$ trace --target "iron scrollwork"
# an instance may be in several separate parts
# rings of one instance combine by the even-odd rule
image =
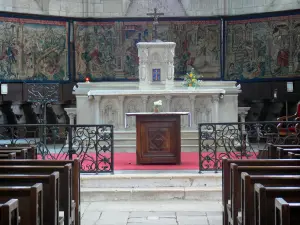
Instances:
[[[36,146],[39,159],[50,160],[58,160],[79,158],[81,162],[81,172],[86,173],[113,173],[114,169],[113,160],[113,125],[55,125],[38,124],[36,125],[3,125],[0,135],[0,145],[3,146],[26,145],[32,145]],[[44,132],[44,136],[40,136],[40,129]]]
[[[213,170],[217,171],[222,169],[222,158],[233,159],[253,159],[259,157],[260,152],[267,150],[267,143],[280,144],[299,144],[300,142],[299,121],[294,121],[280,122],[274,121],[276,122],[267,122],[223,123],[204,123],[198,125],[199,139],[199,172],[207,170]]]

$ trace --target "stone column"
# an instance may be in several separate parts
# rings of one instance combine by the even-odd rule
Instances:
[[[191,129],[193,129],[197,128],[197,125],[195,119],[195,105],[196,95],[189,95],[190,102],[191,108],[190,114],[191,118],[190,117],[191,123]]]
[[[118,126],[119,128],[123,128],[125,126],[124,121],[125,114],[124,113],[124,102],[125,96],[118,96],[119,105],[120,107],[119,106],[120,112]]]
[[[143,107],[142,108],[143,112],[147,112],[147,107],[148,97],[150,96],[144,95],[142,96],[141,96],[143,104]]]
[[[219,121],[219,95],[214,95],[211,97],[212,107],[212,118],[213,116],[212,120],[216,123],[220,122]]]
[[[242,131],[242,133],[245,133],[246,132],[245,125],[245,119],[251,107],[238,107],[238,114],[240,118],[240,122],[242,123],[241,127]]]
[[[101,119],[100,110],[101,96],[96,96],[95,99],[96,100],[94,105],[95,109],[94,107],[95,113],[95,124],[97,125],[101,124]]]
[[[66,112],[69,118],[69,123],[70,125],[74,125],[75,123],[76,112],[76,108],[64,108],[64,109]],[[66,147],[68,147],[69,141],[69,135],[67,135],[66,142],[65,148]],[[74,137],[74,130],[75,129],[71,128],[72,132],[72,137]]]
[[[166,102],[166,110],[165,108],[166,111],[164,112],[170,112],[171,110],[171,104],[172,96],[171,95],[167,95],[165,96]]]

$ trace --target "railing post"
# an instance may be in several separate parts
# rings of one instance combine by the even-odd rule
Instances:
[[[113,175],[114,171],[114,127],[115,126],[111,125],[111,172]]]
[[[73,132],[72,127],[73,129],[72,125],[68,125],[67,129],[68,131],[68,152],[69,160],[72,160],[73,156],[73,145],[72,147],[73,139]]]
[[[199,147],[198,145],[199,149],[199,156],[198,154],[199,158],[199,173],[202,173],[201,167],[202,161],[202,144],[201,139],[202,137],[201,124],[198,124],[198,140],[199,144],[198,142]]]

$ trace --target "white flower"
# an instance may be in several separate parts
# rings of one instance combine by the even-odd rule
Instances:
[[[157,100],[159,101],[154,102],[154,106],[162,106],[162,100]]]

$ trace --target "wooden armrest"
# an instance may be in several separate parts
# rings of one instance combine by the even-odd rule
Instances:
[[[296,117],[297,119],[297,115],[294,115],[290,116],[284,116],[277,118],[277,121],[286,121],[284,120],[290,119]]]

